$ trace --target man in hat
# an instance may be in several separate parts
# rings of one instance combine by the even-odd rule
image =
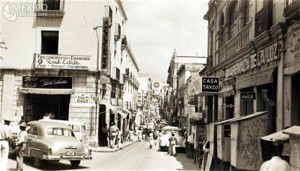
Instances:
[[[22,171],[23,169],[23,153],[26,147],[26,143],[28,136],[27,132],[26,131],[26,124],[27,123],[23,122],[20,124],[20,128],[21,132],[18,135],[18,139],[17,139],[15,144],[16,146],[16,159],[17,163],[16,170],[18,171]]]
[[[11,120],[5,119],[4,121],[4,125],[0,125],[0,156],[1,154],[0,161],[0,170],[6,171],[7,169],[8,158],[9,150],[9,141],[13,141],[11,128],[9,127],[10,121]]]

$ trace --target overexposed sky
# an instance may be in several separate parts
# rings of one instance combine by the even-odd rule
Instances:
[[[139,66],[141,73],[148,73],[153,81],[161,81],[166,82],[168,73],[168,67],[175,48],[177,53],[179,56],[207,56],[207,22],[203,18],[208,8],[208,0],[123,0],[123,5],[128,19],[126,25],[126,33],[130,46]]]

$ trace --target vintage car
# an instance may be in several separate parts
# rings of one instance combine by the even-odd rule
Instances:
[[[32,121],[27,123],[28,139],[26,143],[26,147],[24,151],[24,156],[32,157],[33,161],[33,165],[36,167],[41,167],[42,162],[49,160],[55,161],[64,160],[69,160],[72,166],[75,167],[79,166],[81,160],[88,160],[92,159],[92,152],[90,148],[84,143],[75,138],[74,132],[69,128],[66,124],[53,122],[43,121]]]
[[[38,121],[46,121],[62,123],[67,125],[72,129],[74,133],[76,138],[82,142],[84,142],[88,144],[87,141],[86,132],[86,128],[84,123],[72,121],[65,120],[51,119],[41,119]]]
[[[184,131],[181,129],[177,127],[173,126],[166,126],[162,128],[162,134],[159,138],[159,146],[161,151],[167,150],[169,146],[169,140],[171,136],[171,135],[173,132],[177,140],[177,145],[176,149],[185,149],[185,143],[186,141],[184,137]]]

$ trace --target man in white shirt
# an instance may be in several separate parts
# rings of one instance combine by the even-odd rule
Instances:
[[[282,152],[282,148],[280,146],[277,142],[274,142],[272,146],[273,152],[273,157],[269,160],[265,161],[262,165],[261,164],[260,171],[290,171],[291,169],[288,163],[284,160],[280,158]]]

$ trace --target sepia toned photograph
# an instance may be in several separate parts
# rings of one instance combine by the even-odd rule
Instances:
[[[300,169],[300,0],[0,0],[0,171],[55,171],[60,170],[71,171],[168,171],[194,170],[207,171],[296,171]]]

